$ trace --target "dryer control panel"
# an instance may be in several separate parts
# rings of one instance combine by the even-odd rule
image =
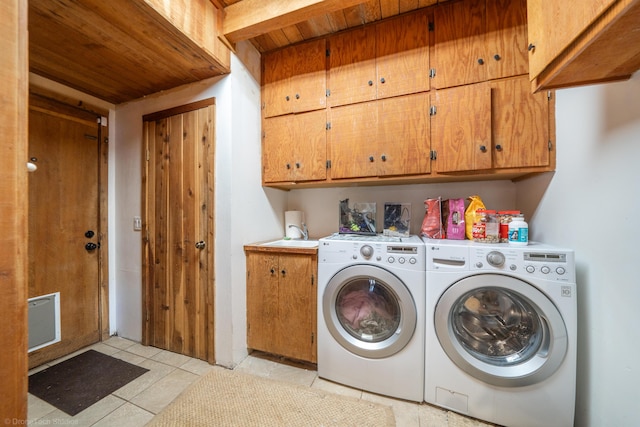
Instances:
[[[507,246],[501,247],[476,247],[470,247],[470,269],[478,271],[502,271],[521,275],[528,277],[564,282],[575,282],[575,275],[572,251],[541,250],[527,247],[517,248]]]

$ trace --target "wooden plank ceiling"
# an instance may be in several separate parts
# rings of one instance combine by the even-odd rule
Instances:
[[[303,21],[289,24],[277,29],[249,38],[251,42],[259,52],[263,53],[293,44],[377,21],[439,3],[448,0],[361,0],[352,4],[345,0],[341,2],[346,6],[326,13],[320,13]],[[248,4],[256,0],[211,0],[220,3],[228,12],[237,7],[240,8],[244,2]],[[279,3],[277,0],[271,3]]]
[[[231,45],[242,40],[248,40],[262,53],[293,44],[377,21],[447,0],[188,0],[29,0],[29,67],[31,72],[115,104],[125,102],[185,84],[224,74],[229,72],[229,52],[225,44]],[[184,27],[178,30],[171,22]]]

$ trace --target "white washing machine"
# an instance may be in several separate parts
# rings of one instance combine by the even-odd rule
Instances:
[[[423,241],[415,235],[406,238],[336,234],[319,240],[318,261],[318,312],[317,365],[319,377],[370,392],[413,401],[422,402],[424,397],[425,289],[425,255]]]
[[[536,243],[521,247],[504,244],[484,244],[465,241],[425,240],[426,251],[427,311],[425,369],[425,401],[473,417],[506,426],[573,426],[575,402],[577,315],[574,251]]]

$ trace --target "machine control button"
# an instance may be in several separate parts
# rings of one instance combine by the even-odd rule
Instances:
[[[378,255],[376,258],[377,261],[381,261],[382,259],[382,257]]]
[[[369,245],[363,245],[360,250],[361,255],[366,259],[370,259],[374,252],[373,248]]]
[[[352,254],[352,259],[356,260],[357,259],[357,255],[355,253],[353,256]]]
[[[486,257],[487,261],[491,266],[496,267],[500,267],[504,265],[505,261],[505,257],[501,252],[497,251],[492,251],[488,253]]]
[[[541,272],[544,274],[548,274],[550,272],[550,268],[548,266],[545,266],[541,267]]]
[[[517,270],[517,266],[515,264],[511,264],[509,267],[511,271],[515,271]]]
[[[398,259],[398,261],[400,264],[404,264],[406,260],[404,259],[406,258],[402,258],[402,257]]]
[[[567,272],[566,271],[564,267],[557,267],[556,269],[556,273],[559,275],[563,275]]]
[[[417,263],[417,259],[413,257],[409,259],[410,264],[415,264]]]
[[[391,264],[395,262],[395,258],[391,256],[390,256],[387,261]]]
[[[483,267],[483,263],[481,262],[476,262],[475,266],[480,269],[481,268]]]
[[[527,265],[529,266],[525,266],[527,267],[525,268],[528,273],[532,273],[535,272],[535,267],[534,267],[530,265]]]

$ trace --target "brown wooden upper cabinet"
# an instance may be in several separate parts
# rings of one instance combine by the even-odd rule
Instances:
[[[527,55],[527,18],[526,0],[468,0],[442,4],[434,9],[434,36],[435,40],[432,64],[433,88],[446,88],[517,75],[526,74],[528,70]]]
[[[271,53],[265,54],[263,60],[263,97],[264,117],[270,117],[293,113],[297,113],[322,109],[326,108],[326,40],[322,39],[285,48]]]
[[[277,182],[296,182],[322,180],[327,178],[326,165],[326,146],[327,142],[326,119],[326,109],[298,114],[291,114],[268,118],[263,121],[263,143],[262,147],[263,179],[264,183]]]
[[[329,38],[329,74],[328,95],[329,105],[333,107],[429,90],[429,17],[430,9],[423,9],[413,13],[385,21],[378,24],[338,34]]]
[[[463,172],[483,170],[520,169],[546,167],[552,166],[550,121],[552,120],[551,99],[547,93],[531,94],[528,79],[526,75],[517,77],[484,82],[436,91],[432,96],[435,113],[432,117],[432,126],[433,172],[440,173]]]
[[[331,109],[329,156],[331,164],[330,174],[332,179],[371,177],[402,176],[430,173],[430,161],[429,157],[430,141],[429,92],[414,94],[342,106]]]
[[[542,0],[528,0],[529,75],[535,90],[565,87],[627,79],[640,67],[640,0],[572,0],[553,2]]]

